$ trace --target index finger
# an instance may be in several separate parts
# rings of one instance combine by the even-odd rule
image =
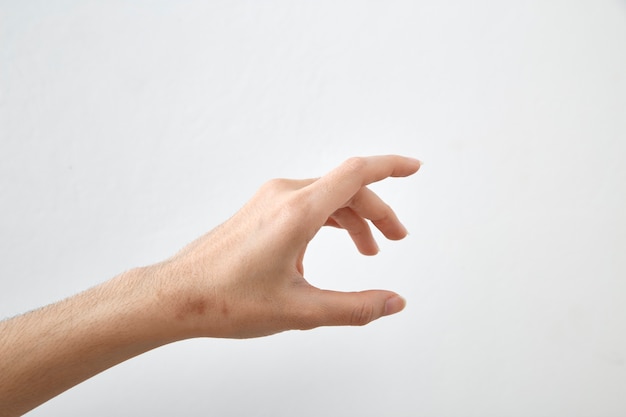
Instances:
[[[414,174],[421,167],[421,162],[417,159],[396,155],[386,155],[384,156],[359,157],[350,158],[336,168],[307,187],[315,196],[316,205],[315,214],[323,224],[330,215],[340,208],[345,206],[356,193],[363,187],[389,177],[404,177]]]

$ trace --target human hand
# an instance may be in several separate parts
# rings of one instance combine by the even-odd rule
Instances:
[[[365,186],[388,177],[405,177],[414,173],[421,167],[418,160],[390,155],[350,159],[320,179],[294,180],[281,179],[268,181],[243,208],[226,222],[189,245],[171,259],[150,268],[157,280],[160,302],[170,319],[168,325],[178,339],[201,336],[239,338],[263,336],[291,329],[307,329],[328,325],[363,325],[381,317],[399,312],[404,308],[405,301],[394,292],[379,290],[346,293],[319,289],[309,284],[304,277],[303,259],[308,244],[324,224],[346,229],[359,251],[367,256],[379,252],[367,221],[371,221],[388,239],[399,240],[408,234],[391,208]]]
[[[382,316],[399,312],[404,306],[404,300],[393,292],[380,290],[344,293],[315,288],[304,279],[303,257],[308,244],[323,225],[345,228],[361,253],[373,256],[378,250],[366,221],[370,221],[389,239],[402,239],[406,231],[390,208],[365,186],[390,176],[399,177],[411,175],[419,169],[420,161],[398,156],[352,158],[322,178],[306,180],[274,180],[266,183],[248,203],[228,221],[189,245],[171,259],[155,265],[131,270],[88,290],[41,309],[0,322],[0,357],[11,358],[0,365],[0,416],[18,416],[88,378],[132,357],[171,342],[198,336],[241,338],[267,335],[290,329],[308,329],[325,325],[363,325]]]

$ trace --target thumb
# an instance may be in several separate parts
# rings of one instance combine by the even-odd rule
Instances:
[[[341,292],[311,288],[312,291],[307,294],[298,311],[302,314],[298,318],[298,328],[312,328],[322,326],[338,326],[342,325],[361,326],[369,323],[381,317],[397,313],[405,307],[406,300],[394,292],[382,290],[370,290],[358,292]]]

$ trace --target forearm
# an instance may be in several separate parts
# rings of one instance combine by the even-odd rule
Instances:
[[[173,341],[173,337],[165,333],[159,321],[167,321],[165,317],[159,317],[159,297],[157,289],[149,288],[152,277],[147,277],[148,269],[136,269],[68,299],[33,312],[0,323],[0,417],[20,415],[90,377],[130,358],[159,346]]]

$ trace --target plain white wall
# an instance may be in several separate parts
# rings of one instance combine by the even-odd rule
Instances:
[[[245,341],[192,340],[161,348],[111,369],[33,411],[31,416],[242,416],[381,416],[617,416],[626,414],[626,78],[626,2],[619,0],[501,2],[493,0],[432,2],[400,1],[0,1],[0,317],[7,317],[59,299],[107,279],[128,268],[158,261],[230,216],[270,177],[316,177],[351,155],[403,153],[427,162],[415,178],[387,181],[372,187],[393,206],[412,233],[404,242],[379,242],[383,251],[373,259],[360,256],[340,231],[325,229],[311,247],[306,263],[308,280],[321,287],[350,290],[388,287],[409,299],[405,312],[361,328],[328,328]]]

